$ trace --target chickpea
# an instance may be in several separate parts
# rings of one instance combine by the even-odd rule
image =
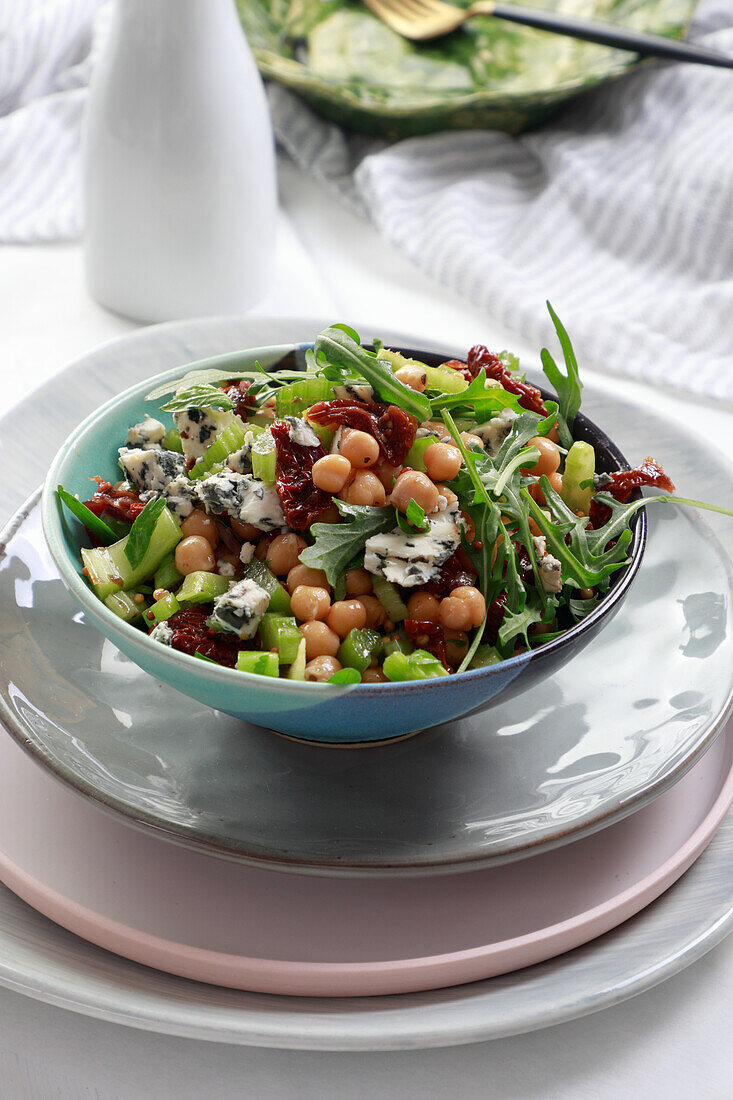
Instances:
[[[471,626],[472,616],[470,607],[462,600],[453,596],[448,596],[443,599],[440,604],[439,618],[440,624],[449,629],[460,631],[468,630]]]
[[[449,444],[441,442],[436,442],[428,447],[424,453],[423,459],[427,474],[434,480],[450,480],[457,476],[463,461],[459,450]]]
[[[340,512],[335,504],[332,504],[320,514],[318,516],[314,522],[331,524],[340,523],[342,519]]]
[[[311,568],[305,565],[299,563],[288,572],[286,580],[286,585],[291,595],[299,585],[304,585],[323,588],[328,592],[329,587],[325,572],[321,570]]]
[[[372,583],[370,575],[365,569],[361,568],[346,570],[345,577],[345,583],[346,593],[348,596],[359,597],[372,593]]]
[[[329,454],[317,460],[312,467],[312,474],[314,485],[318,488],[330,493],[338,493],[347,483],[352,472],[351,461],[339,454]]]
[[[351,629],[361,629],[366,625],[367,613],[364,604],[356,599],[350,599],[335,602],[327,613],[326,620],[330,629],[344,639]]]
[[[546,502],[544,494],[538,482],[529,487],[529,493],[540,506],[544,506]],[[557,472],[554,472],[548,475],[548,480],[552,488],[556,493],[560,494],[562,489],[562,475]]]
[[[438,491],[434,483],[424,474],[417,471],[407,469],[398,478],[391,493],[391,503],[402,512],[405,513],[411,499],[415,501],[426,513],[432,513],[438,506]]]
[[[371,506],[383,506],[386,501],[386,493],[384,487],[378,477],[369,471],[358,471],[351,485],[341,491],[339,495],[342,500],[353,504]]]
[[[534,519],[531,517],[529,517],[528,525],[530,531],[533,536],[540,537],[542,534],[541,530]]]
[[[367,668],[362,674],[361,681],[366,684],[383,683],[388,683],[389,681],[381,667]]]
[[[473,586],[459,586],[451,591],[451,596],[461,600],[471,609],[472,619],[471,624],[474,628],[480,626],[484,619],[486,614],[486,610],[485,599],[479,590]]]
[[[478,436],[472,433],[463,432],[459,434],[462,441],[468,449],[477,449],[484,450],[484,443]]]
[[[232,529],[237,536],[244,541],[256,541],[260,536],[262,531],[250,524],[245,524],[235,519],[231,519],[230,522]]]
[[[466,655],[469,644],[468,634],[463,631],[444,629],[445,647],[447,661],[453,667],[458,666]]]
[[[260,561],[265,561],[269,552],[269,548],[275,537],[274,535],[268,535],[262,536],[262,532],[257,532],[260,537],[253,555]]]
[[[241,575],[242,571],[242,564],[239,556],[228,552],[224,552],[217,555],[217,569],[220,575],[229,576]]]
[[[309,661],[317,657],[326,656],[335,657],[340,645],[340,638],[325,622],[317,621],[310,621],[301,624],[299,628],[302,635],[306,640],[306,656]]]
[[[549,475],[558,470],[561,458],[557,445],[551,440],[545,437],[536,436],[530,439],[527,445],[538,449],[540,457],[535,465],[522,468],[522,473],[529,473],[539,477],[544,474]]]
[[[387,493],[391,492],[396,479],[402,471],[403,467],[391,465],[386,459],[380,458],[376,464],[372,467],[372,472],[378,477]]]
[[[556,625],[554,620],[547,623],[539,622],[531,624],[529,628],[529,633],[536,636],[540,636],[544,634],[551,633],[556,630]]]
[[[426,592],[415,592],[408,599],[407,605],[409,617],[419,621],[437,623],[439,620],[439,615],[440,601],[433,594]]]
[[[473,541],[475,537],[475,525],[469,514],[461,510],[459,524],[463,526],[465,533],[465,538],[469,543]]]
[[[365,625],[370,628],[375,629],[383,626],[387,620],[386,613],[376,596],[367,594],[360,596],[359,601],[364,607],[366,612],[366,620]]]
[[[357,430],[351,430],[344,440],[342,436],[340,448],[340,455],[348,460],[356,470],[372,466],[376,463],[380,455],[380,449],[376,439],[370,434]]]
[[[298,619],[305,622],[325,619],[331,604],[329,593],[326,588],[304,585],[299,585],[292,594],[291,601],[291,612]]]
[[[201,536],[208,541],[212,549],[215,549],[219,541],[219,534],[216,522],[213,518],[200,509],[195,509],[181,522],[181,529],[184,537],[193,536]]]
[[[442,484],[437,484],[436,487],[438,490],[440,496],[444,497],[448,506],[456,503],[458,499],[457,495],[449,488]]]
[[[292,532],[277,535],[270,544],[265,559],[268,566],[277,576],[285,575],[295,566],[299,563],[300,554],[307,544],[301,536]]]
[[[426,421],[419,426],[439,436],[441,440],[449,440],[452,438],[448,429],[442,421]]]
[[[425,389],[427,381],[427,376],[425,371],[416,365],[408,364],[398,369],[395,373],[395,377],[405,385],[422,393]]]
[[[202,535],[192,535],[181,540],[176,547],[174,557],[176,567],[183,576],[196,571],[213,571],[216,563],[214,553],[208,541]]]
[[[338,671],[342,668],[341,664],[334,656],[322,655],[311,660],[305,667],[305,680],[313,682],[326,682]]]
[[[578,597],[583,600],[591,599],[595,594],[595,588],[583,588],[578,591]]]

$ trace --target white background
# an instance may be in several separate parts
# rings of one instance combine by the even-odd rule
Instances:
[[[392,1097],[396,1100],[441,1097],[525,1100],[727,1100],[733,1093],[730,1050],[733,1031],[733,943],[725,942],[684,973],[636,999],[583,1020],[512,1039],[441,1050],[383,1054],[325,1054],[232,1047],[143,1033],[78,1016],[0,989],[0,1100],[92,1097],[96,1100],[142,1100],[297,1097],[306,1100]],[[429,281],[369,227],[336,204],[318,186],[288,166],[280,166],[281,211],[276,279],[256,313],[372,320],[375,325],[449,341],[459,349],[477,342],[531,352],[484,314]],[[0,405],[3,412],[94,345],[131,330],[135,325],[94,305],[84,291],[81,248],[76,243],[41,247],[6,247],[0,251]],[[654,393],[631,382],[613,383],[679,418],[706,438],[731,439],[732,410],[700,405],[685,396]]]

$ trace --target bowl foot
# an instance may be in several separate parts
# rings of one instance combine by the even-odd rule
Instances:
[[[282,738],[294,742],[315,747],[332,749],[375,748],[390,745],[404,741],[425,732],[421,729],[392,737],[378,740],[366,740],[350,742],[336,742],[322,741],[311,738],[304,738],[275,730],[269,727],[264,728]]]

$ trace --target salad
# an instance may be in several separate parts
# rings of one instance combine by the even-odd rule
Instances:
[[[572,436],[582,389],[572,345],[558,318],[549,306],[564,356],[563,371],[545,348],[542,367],[558,398],[548,401],[524,376],[514,355],[474,346],[465,358],[431,366],[382,346],[365,347],[350,327],[337,324],[320,333],[306,356],[306,371],[196,369],[148,394],[152,410],[116,443],[121,478],[114,484],[92,476],[97,488],[85,503],[58,487],[59,497],[84,524],[91,545],[81,551],[84,577],[109,609],[162,645],[240,671],[296,680],[374,684],[440,677],[491,665],[552,640],[589,614],[605,596],[615,574],[627,565],[633,515],[648,501],[632,492],[642,485],[672,493],[674,484],[650,457],[635,469],[598,474],[593,446]]]

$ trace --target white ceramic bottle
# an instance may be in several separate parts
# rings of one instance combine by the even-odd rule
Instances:
[[[85,130],[86,273],[89,292],[105,307],[142,321],[161,321],[199,315],[239,313],[256,304],[267,292],[275,248],[276,194],[273,137],[264,88],[241,27],[233,0],[117,0],[110,35],[91,84]]]

